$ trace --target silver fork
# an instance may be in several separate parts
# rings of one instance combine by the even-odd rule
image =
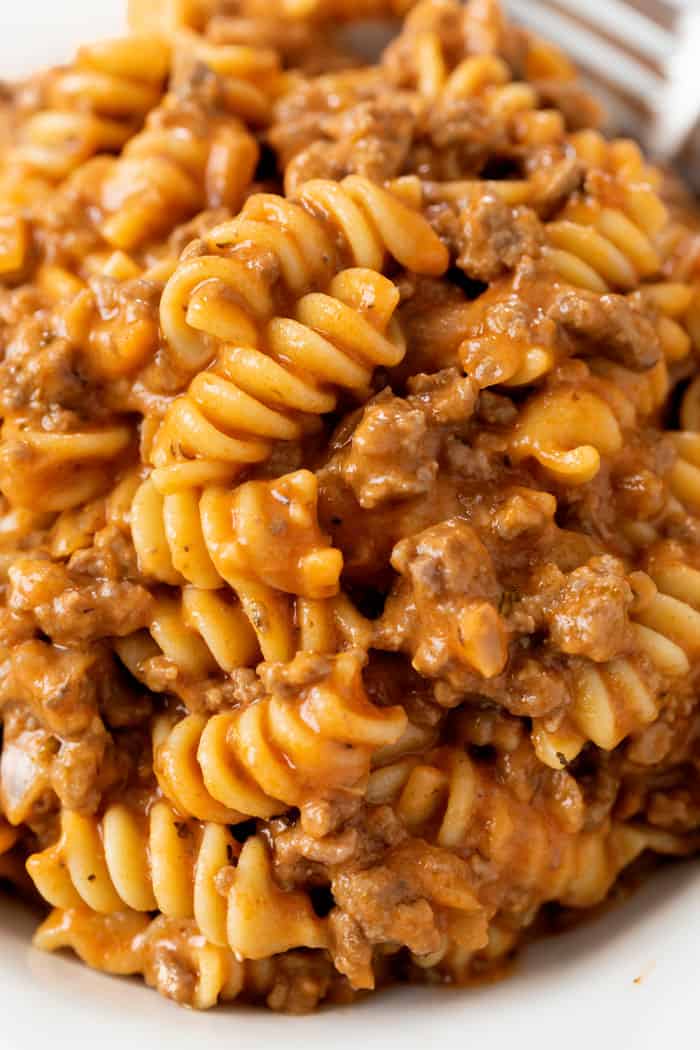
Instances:
[[[506,6],[515,19],[538,34],[558,44],[575,62],[607,107],[612,128],[635,136],[657,159],[667,162],[680,161],[696,185],[700,185],[700,151],[698,128],[700,113],[700,8],[691,0],[506,0]]]

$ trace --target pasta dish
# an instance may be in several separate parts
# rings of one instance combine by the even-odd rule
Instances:
[[[127,37],[81,46],[71,62],[2,88],[0,186],[0,877],[46,905],[34,943],[45,950],[69,948],[90,966],[112,974],[139,974],[168,998],[202,1009],[235,998],[298,1014],[400,981],[461,984],[497,970],[551,917],[598,906],[639,858],[690,856],[700,848],[700,224],[692,198],[674,176],[651,165],[631,139],[605,137],[604,115],[559,50],[506,21],[495,0],[142,0],[133,0]],[[353,49],[358,22],[389,23],[389,42],[374,62]]]

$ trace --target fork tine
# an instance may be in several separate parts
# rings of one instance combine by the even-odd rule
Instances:
[[[674,44],[673,21],[666,27],[654,19],[652,6],[645,14],[628,0],[586,0],[585,5],[578,0],[550,0],[550,6],[565,10],[578,21],[592,28],[605,32],[606,36],[630,52],[648,60],[661,68],[663,62],[672,53]]]
[[[577,0],[507,0],[507,6],[518,21],[537,33],[557,44],[569,54],[609,108],[614,125],[643,138],[648,131],[657,100],[663,89],[668,56],[673,52],[674,36],[668,29],[644,16],[639,9],[648,0],[640,0],[633,6],[626,0],[588,0],[585,7]],[[660,0],[649,0],[650,6],[658,4]]]
[[[700,108],[698,101],[700,94],[700,70],[697,65],[700,52],[700,10],[690,11],[683,13],[680,21],[678,37],[680,46],[669,66],[669,77],[657,102],[656,115],[649,143],[660,158],[670,160],[682,149],[698,122]],[[698,175],[696,171],[694,182],[698,183]]]

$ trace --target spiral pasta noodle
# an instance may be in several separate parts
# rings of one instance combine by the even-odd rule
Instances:
[[[631,733],[638,732],[658,718],[661,702],[659,690],[649,683],[646,667],[637,660],[621,659],[600,666],[585,665],[572,671],[572,703],[563,722],[555,729],[547,729],[547,719],[533,719],[533,741],[538,756],[543,763],[554,769],[563,768],[577,756],[588,741],[605,750],[612,750]],[[644,643],[663,665],[677,671],[684,663],[675,649],[659,644],[656,638],[639,636],[644,652]]]
[[[518,333],[489,331],[484,319],[489,317],[489,311],[514,300],[514,291],[510,282],[488,290],[476,300],[473,309],[473,316],[467,315],[467,322],[473,333],[460,344],[457,352],[464,371],[483,389],[496,385],[511,387],[532,384],[553,370],[557,362],[557,346],[537,342],[530,338],[524,338]]]
[[[672,495],[693,513],[700,513],[700,434],[700,407],[698,403],[698,393],[699,387],[697,381],[693,381],[686,390],[681,403],[680,420],[683,430],[672,435],[676,451],[676,459],[669,473],[669,485]]]
[[[173,963],[176,972],[192,974],[192,987],[186,1002],[196,1009],[205,1010],[218,1004],[239,999],[251,1002],[265,1001],[273,1008],[280,1009],[288,1005],[301,1013],[314,1007],[326,994],[334,976],[329,962],[319,959],[311,969],[318,975],[315,979],[309,974],[309,957],[295,958],[294,953],[264,960],[241,960],[228,948],[208,942],[193,921],[160,916],[151,920],[146,914],[130,911],[106,915],[83,908],[77,909],[54,909],[35,934],[34,945],[49,952],[68,947],[92,968],[116,975],[142,974],[149,984],[172,996],[172,991],[163,977]]]
[[[545,764],[556,769],[573,760],[588,740],[607,751],[614,749],[623,739],[656,721],[665,699],[664,682],[681,679],[688,674],[697,653],[700,624],[700,573],[688,564],[661,556],[651,564],[650,576],[657,589],[634,615],[634,638],[638,651],[648,663],[633,658],[621,659],[600,665],[588,664],[574,669],[572,675],[572,704],[563,723],[554,730],[547,730],[547,720],[534,720],[533,739],[538,755]],[[660,678],[656,682],[649,674],[649,665]]]
[[[554,479],[577,485],[590,481],[600,471],[601,455],[611,455],[622,448],[622,432],[615,414],[606,401],[593,391],[562,385],[549,392],[536,393],[525,405],[514,431],[510,453],[517,462],[533,456]]]
[[[657,658],[662,664],[666,664],[665,670],[677,674],[686,672],[694,660],[697,652],[700,617],[700,572],[681,558],[668,558],[661,556],[650,565],[649,573],[657,588],[656,594],[636,615],[636,620],[643,628],[652,653],[663,650],[663,659]],[[646,632],[653,632],[653,637]]]
[[[368,387],[375,367],[391,367],[400,362],[405,349],[402,335],[393,315],[398,302],[398,291],[390,280],[369,269],[355,268],[341,271],[330,283],[326,291],[301,295],[290,318],[276,317],[265,326],[260,346],[232,346],[222,349],[212,366],[197,375],[186,394],[172,403],[156,436],[151,456],[154,466],[153,482],[163,494],[187,485],[224,481],[243,466],[267,458],[275,442],[300,440],[315,417],[332,411],[337,402],[337,390],[348,389],[357,395]]]
[[[448,265],[448,252],[422,217],[383,188],[360,176],[349,176],[339,184],[317,179],[302,186],[293,202],[267,193],[250,196],[237,219],[211,230],[205,241],[210,253],[183,262],[165,289],[161,305],[161,325],[172,350],[191,367],[202,366],[211,356],[210,337],[243,346],[256,346],[261,326],[278,314],[273,292],[299,297],[312,290],[325,288],[339,270],[348,265],[381,272],[386,255],[418,273],[441,275]],[[254,267],[256,255],[249,261],[250,244],[271,254],[276,263],[266,281]]]
[[[617,178],[628,184],[647,184],[653,189],[657,188],[660,182],[660,171],[646,160],[638,143],[628,138],[618,138],[608,139],[597,129],[587,128],[570,134],[568,140],[578,156],[582,160],[590,167],[599,170]]]
[[[188,579],[198,590],[189,592],[189,608],[203,610],[208,601],[202,592],[229,585],[235,592],[257,635],[265,659],[290,659],[294,652],[292,607],[286,593],[316,600],[333,597],[338,591],[342,560],[341,553],[327,544],[317,521],[317,479],[309,471],[300,471],[269,482],[247,482],[231,492],[210,485],[201,496],[195,489],[162,497],[150,480],[138,488],[131,514],[131,528],[142,571],[173,585]],[[198,622],[215,651],[217,646],[205,625],[212,620],[202,611]],[[287,555],[281,571],[273,567],[283,550]],[[207,604],[212,608],[218,599],[212,597]]]
[[[205,718],[192,714],[169,729],[158,729],[155,748],[155,766],[163,792],[177,807],[193,813],[221,813],[222,805],[231,813],[265,817],[281,812],[290,805],[302,805],[312,784],[323,781],[330,795],[361,791],[373,751],[400,738],[407,720],[401,707],[376,709],[365,696],[360,675],[361,662],[356,653],[349,651],[327,658],[316,681],[303,682],[309,655],[300,653],[287,668],[291,681],[300,676],[298,698],[291,702],[274,692],[249,707]]]
[[[82,47],[71,65],[57,71],[49,78],[45,106],[29,117],[20,131],[18,143],[7,163],[56,181],[65,177],[98,152],[117,152],[138,128],[145,116],[158,102],[169,66],[169,47],[163,39],[155,35],[128,37]]]
[[[61,836],[55,845],[29,858],[27,866],[30,875],[43,897],[55,907],[70,909],[86,906],[100,914],[110,914],[130,908],[142,912],[159,911],[172,918],[195,918],[200,929],[216,943],[225,943],[225,908],[213,885],[214,875],[234,857],[234,841],[225,827],[215,824],[197,830],[191,822],[182,821],[166,801],[152,806],[148,819],[118,803],[110,805],[100,821],[66,811],[62,814]]]
[[[14,506],[31,508],[43,511],[58,511],[74,507],[103,493],[110,483],[109,469],[129,448],[133,440],[132,426],[116,421],[108,426],[86,426],[84,430],[71,433],[53,432],[41,429],[29,421],[9,419],[2,426],[0,452],[0,488],[10,499]]]
[[[253,667],[259,662],[261,655],[257,631],[248,615],[236,597],[224,590],[207,590],[186,585],[180,598],[162,595],[157,598],[149,631],[118,640],[115,644],[121,660],[133,676],[154,689],[161,688],[149,673],[150,660],[164,656],[185,679],[194,681],[221,671],[228,673],[238,668]],[[355,608],[346,595],[341,592],[330,599],[297,598],[289,609],[288,634],[284,636],[279,650],[283,656],[298,651],[333,653],[348,648],[368,648],[373,634],[372,624]]]
[[[129,141],[116,165],[103,181],[100,192],[100,204],[103,214],[101,233],[112,246],[128,251],[170,231],[175,225],[206,207],[238,210],[259,161],[259,146],[244,122],[251,119],[260,124],[268,117],[270,78],[276,75],[277,63],[275,52],[235,45],[216,47],[191,36],[179,35],[175,52],[191,67],[208,70],[218,81],[221,97],[217,106],[206,100],[186,104],[174,90],[150,115],[144,130]]]
[[[426,33],[417,40],[417,85],[420,95],[430,99],[438,98],[442,105],[473,99],[478,99],[488,117],[505,125],[514,141],[537,145],[562,141],[565,131],[565,124],[561,113],[556,110],[541,108],[537,90],[532,84],[513,80],[509,66],[496,55],[471,56],[463,60],[449,73],[446,69],[440,46],[435,34]],[[460,166],[455,158],[444,157],[441,167],[443,176],[459,178]]]
[[[327,923],[315,914],[310,899],[302,893],[285,893],[276,885],[267,848],[260,837],[254,835],[244,845],[228,891],[227,933],[229,945],[237,956],[244,959],[262,959],[277,955],[292,948],[301,947],[321,949],[329,946]]]
[[[662,260],[654,244],[667,221],[666,208],[652,189],[643,185],[628,185],[624,183],[615,188],[620,201],[619,207],[614,208],[593,200],[568,205],[561,215],[546,225],[547,244],[545,254],[548,264],[568,283],[597,292],[604,292],[614,289],[628,290],[660,272]]]
[[[445,747],[425,763],[411,759],[375,772],[370,781],[369,796],[375,803],[393,800],[401,819],[413,833],[420,833],[426,828],[435,828],[436,841],[447,848],[463,848],[472,845],[501,872],[507,871],[511,881],[540,900],[556,900],[573,907],[589,907],[604,898],[618,873],[646,848],[648,843],[643,831],[637,831],[622,824],[614,825],[606,832],[566,834],[549,819],[529,809],[527,834],[523,833],[516,800],[505,791],[494,786],[467,755]]]
[[[255,633],[241,606],[227,600],[222,592],[185,587],[181,599],[163,598],[157,602],[150,631],[160,650],[179,668],[193,677],[205,675],[218,667],[227,672],[253,664],[259,651]]]

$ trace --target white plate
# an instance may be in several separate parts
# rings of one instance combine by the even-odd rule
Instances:
[[[179,1009],[136,981],[111,978],[91,972],[70,956],[47,956],[29,947],[34,920],[13,900],[0,898],[0,1050],[33,1050],[38,1047],[102,1050],[141,1050],[162,1045],[165,1050],[260,1048],[264,1050],[358,1050],[399,1046],[404,1050],[453,1050],[475,1046],[498,1050],[584,1050],[635,1050],[686,1043],[697,1028],[697,977],[700,966],[700,863],[673,868],[652,880],[623,905],[574,931],[544,942],[527,951],[507,980],[466,990],[396,989],[347,1008],[328,1009],[310,1017],[292,1018],[233,1005],[203,1015]],[[73,44],[119,30],[122,0],[0,0],[0,75],[8,78],[69,54]]]
[[[545,940],[522,954],[508,979],[467,989],[430,990],[410,987],[393,990],[348,1007],[325,1009],[309,1017],[290,1017],[232,1004],[201,1015],[175,1006],[135,980],[111,978],[90,971],[71,956],[44,955],[28,946],[33,923],[18,905],[0,900],[0,1045],[5,1050],[31,1050],[45,1046],[55,1050],[142,1050],[163,1046],[164,1050],[250,1050],[377,1050],[400,1046],[402,1050],[464,1050],[473,1046],[491,1050],[529,1050],[647,1050],[693,1044],[688,1038],[697,1028],[697,977],[700,964],[700,863],[670,869],[644,885],[626,903],[569,933]]]

